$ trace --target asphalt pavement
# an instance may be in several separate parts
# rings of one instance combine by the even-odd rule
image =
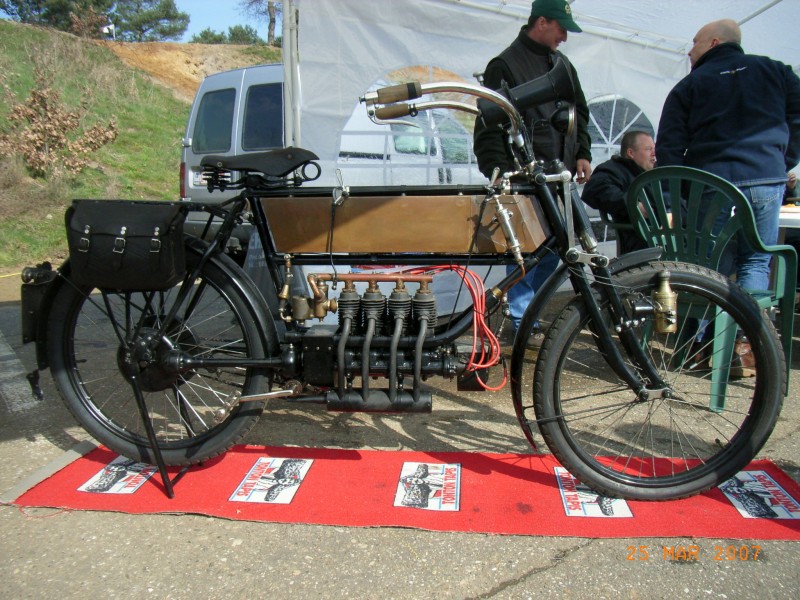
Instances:
[[[800,593],[800,545],[796,542],[688,538],[602,539],[446,533],[396,528],[357,528],[241,522],[187,514],[141,515],[48,509],[21,509],[7,504],[0,506],[0,598],[267,598],[497,598],[797,598]],[[266,413],[246,441],[255,444],[303,446],[311,438],[331,448],[528,452],[529,448],[516,422],[508,390],[492,393],[462,393],[447,382],[431,383],[438,389],[432,414],[407,416],[328,413],[320,406],[281,408]],[[42,375],[43,401],[32,398],[25,375],[33,366],[33,347],[20,345],[19,304],[12,300],[0,303],[0,496],[7,497],[20,483],[88,438],[64,408],[46,371]],[[779,424],[760,456],[769,457],[799,482],[800,364],[795,360],[790,393]],[[720,549],[759,546],[758,560],[716,560]],[[696,560],[665,560],[663,548],[697,546]],[[794,355],[800,357],[800,337],[796,328]]]

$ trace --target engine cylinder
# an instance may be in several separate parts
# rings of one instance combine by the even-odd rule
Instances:
[[[388,300],[388,321],[387,326],[389,330],[394,330],[394,323],[398,318],[402,319],[403,323],[402,333],[404,334],[408,331],[409,318],[412,308],[412,299],[406,288],[402,284],[398,284],[392,292]]]
[[[349,332],[342,331],[342,333],[359,334],[361,329],[360,325],[361,321],[361,298],[355,289],[352,285],[348,286],[346,285],[339,296],[338,301],[338,317],[340,329],[344,327],[345,319],[349,317],[351,323]]]
[[[375,319],[375,331],[382,331],[386,318],[386,313],[387,299],[380,291],[376,285],[370,285],[362,297],[361,302],[363,325],[365,326],[370,319]]]
[[[412,311],[414,321],[418,324],[423,320],[427,320],[429,326],[428,331],[428,335],[433,334],[433,325],[435,324],[437,314],[435,297],[431,290],[426,286],[421,286],[415,294],[412,300]]]

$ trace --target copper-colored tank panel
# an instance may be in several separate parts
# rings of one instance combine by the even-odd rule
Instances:
[[[272,227],[272,233],[278,251],[289,253],[393,253],[467,253],[470,249],[484,196],[472,195],[432,196],[354,196],[347,198],[335,210],[333,235],[331,240],[332,196],[263,198],[262,203]],[[501,201],[513,214],[513,223],[524,252],[534,251],[549,235],[538,201],[525,195],[502,196]],[[474,250],[478,253],[504,253],[508,247],[502,231],[494,219],[494,206],[490,204],[485,208]]]

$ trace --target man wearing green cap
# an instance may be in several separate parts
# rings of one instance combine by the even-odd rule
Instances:
[[[558,58],[564,60],[570,70],[576,94],[577,128],[570,136],[563,135],[550,126],[549,119],[559,104],[550,102],[526,110],[522,116],[530,134],[535,158],[546,161],[560,159],[575,176],[578,183],[585,183],[591,176],[591,142],[588,132],[589,110],[576,71],[565,55],[557,50],[558,46],[567,40],[568,32],[582,32],[573,18],[570,5],[566,0],[535,0],[527,23],[510,46],[488,63],[484,73],[484,84],[491,89],[501,89],[503,82],[511,88],[525,83],[550,71]],[[489,178],[496,167],[503,173],[513,169],[513,158],[506,144],[506,136],[499,127],[485,128],[478,118],[474,133],[474,149],[481,172]],[[557,266],[559,257],[551,253],[507,294],[511,318],[515,331],[523,313],[535,293]],[[534,345],[540,344],[544,336],[537,331],[530,342]]]

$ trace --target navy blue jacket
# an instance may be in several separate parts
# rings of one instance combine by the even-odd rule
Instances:
[[[627,192],[634,178],[645,171],[631,159],[615,155],[595,168],[590,179],[584,186],[581,198],[585,203],[593,208],[601,210],[609,215],[614,223],[630,224],[627,206]],[[617,231],[620,239],[620,254],[647,247],[634,231]]]
[[[689,74],[676,85],[666,99],[659,124],[656,150],[658,166],[684,165],[706,170],[722,177],[741,187],[786,182],[786,172],[800,162],[800,80],[790,67],[767,57],[746,54],[738,44],[728,42],[712,48],[697,61]]]

